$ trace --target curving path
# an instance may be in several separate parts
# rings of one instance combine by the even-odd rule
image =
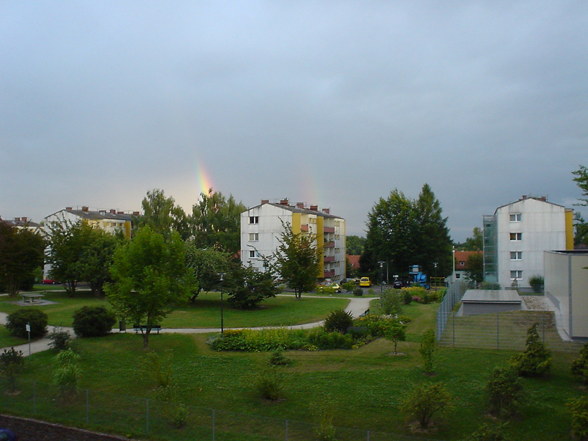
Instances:
[[[43,338],[35,341],[14,347],[15,350],[22,351],[25,356],[51,349],[49,345],[51,341],[47,338]],[[358,317],[368,309],[370,301],[375,299],[372,297],[368,298],[360,297],[351,297],[345,311],[350,313],[353,317]],[[160,333],[204,334],[203,333],[220,332],[220,328],[185,328],[161,329]],[[287,329],[309,329],[322,326],[324,321],[288,326]],[[278,326],[272,327],[231,328],[224,329],[249,329],[256,330],[278,328],[282,328]],[[8,314],[0,312],[0,324],[5,324],[7,319]],[[75,337],[75,335],[72,328],[61,327],[60,329],[68,332]],[[332,299],[336,297],[325,296],[319,298]],[[117,330],[112,330],[115,333],[120,332]],[[315,298],[318,296],[311,296]]]

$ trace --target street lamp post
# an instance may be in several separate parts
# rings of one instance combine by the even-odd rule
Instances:
[[[383,290],[383,267],[384,261],[379,261],[380,269],[380,281],[381,293]]]
[[[220,286],[221,305],[220,309],[221,329],[221,334],[224,334],[224,309],[223,292],[222,283],[224,279],[224,273],[219,273],[221,285]]]

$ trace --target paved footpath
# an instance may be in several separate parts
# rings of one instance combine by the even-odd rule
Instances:
[[[353,317],[358,317],[368,309],[370,301],[375,299],[372,297],[368,298],[362,297],[354,297],[348,298],[349,302],[345,310],[350,313]],[[51,341],[47,338],[43,338],[35,341],[14,347],[15,350],[22,351],[25,356],[44,351],[49,350]],[[220,328],[176,328],[170,329],[166,328],[159,331],[162,333],[173,333],[196,334],[220,332]],[[309,329],[322,326],[324,321],[288,326],[287,329]],[[274,327],[231,328],[224,329],[249,329],[256,330],[276,328],[281,328],[283,327]],[[0,325],[5,324],[7,319],[8,314],[0,312]],[[60,327],[59,330],[66,331],[75,337],[75,335],[72,328]],[[332,299],[338,297],[324,296],[312,296],[312,298],[321,298]],[[114,334],[120,331],[113,329]],[[280,296],[288,296],[288,294],[280,294]]]

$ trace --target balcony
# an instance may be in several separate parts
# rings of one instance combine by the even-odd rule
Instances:
[[[304,224],[300,226],[301,233],[302,232],[308,232],[309,230],[309,226],[308,224]]]
[[[334,262],[335,260],[335,256],[325,256],[324,258],[324,262],[327,263]]]
[[[335,233],[335,227],[324,227],[324,233]]]
[[[325,248],[334,248],[335,246],[335,242],[333,241],[327,241],[329,242],[325,242],[323,246]]]

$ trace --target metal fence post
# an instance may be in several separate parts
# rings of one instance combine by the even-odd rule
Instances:
[[[215,409],[212,409],[212,441],[215,441],[216,439],[215,433],[216,417]]]
[[[149,432],[149,419],[150,415],[149,408],[149,399],[147,399],[145,400],[146,404],[146,420],[145,424],[146,424],[145,428],[146,430],[146,434],[150,433]]]
[[[370,432],[369,429],[366,433],[366,441],[370,441]]]
[[[452,345],[455,346],[455,312],[453,312],[451,313],[452,323]]]
[[[500,348],[499,339],[499,313],[497,313],[496,316],[496,348],[498,349]]]
[[[85,400],[86,420],[86,424],[89,424],[89,391],[87,388],[85,391]]]
[[[289,423],[287,419],[285,421],[285,441],[288,441],[289,437]]]
[[[37,413],[37,383],[35,380],[33,383],[33,415],[36,415]]]

